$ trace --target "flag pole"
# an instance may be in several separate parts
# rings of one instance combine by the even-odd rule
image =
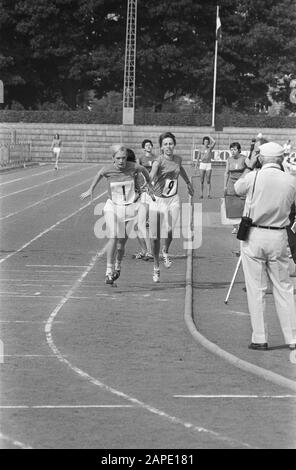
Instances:
[[[214,67],[214,71],[213,90],[212,111],[212,127],[215,127],[215,114],[216,96],[216,91],[217,71],[217,64],[218,46],[218,42],[217,27],[219,15],[219,7],[217,4],[216,23],[216,31],[215,48]]]

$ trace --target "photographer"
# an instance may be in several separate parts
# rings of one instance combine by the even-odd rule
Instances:
[[[259,146],[259,159],[262,166],[261,170],[250,172],[245,176],[237,181],[234,186],[236,193],[240,196],[246,195],[246,206],[245,213],[249,213],[252,222],[247,239],[241,242],[241,256],[247,291],[248,304],[251,317],[252,332],[252,341],[248,348],[256,350],[264,350],[268,349],[267,331],[264,319],[266,305],[265,300],[268,278],[271,280],[276,309],[285,341],[292,350],[296,346],[296,315],[294,299],[294,290],[289,277],[289,261],[287,247],[287,233],[286,228],[289,224],[289,216],[292,204],[296,202],[296,190],[294,178],[280,170],[284,152],[283,147],[276,143],[270,142]]]
[[[261,164],[259,160],[259,149],[261,145],[268,142],[268,140],[263,137],[262,133],[259,133],[256,138],[253,138],[251,142],[248,158],[247,156],[245,163],[247,167],[250,170],[257,169],[261,168]]]

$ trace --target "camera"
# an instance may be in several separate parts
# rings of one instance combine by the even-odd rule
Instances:
[[[250,217],[246,216],[243,216],[240,223],[237,234],[237,239],[244,241],[246,241],[248,237],[250,229],[252,225],[253,221]]]

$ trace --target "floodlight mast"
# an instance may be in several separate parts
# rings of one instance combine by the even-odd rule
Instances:
[[[137,13],[137,0],[128,0],[127,12],[126,31],[125,63],[124,72],[123,108],[123,125],[134,125],[135,96],[135,83],[136,61],[136,47]]]

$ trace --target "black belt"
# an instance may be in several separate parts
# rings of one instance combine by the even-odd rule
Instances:
[[[278,227],[268,226],[264,226],[260,225],[252,224],[252,227],[263,228],[261,229],[277,230],[282,230],[286,229],[286,225],[285,227]]]

